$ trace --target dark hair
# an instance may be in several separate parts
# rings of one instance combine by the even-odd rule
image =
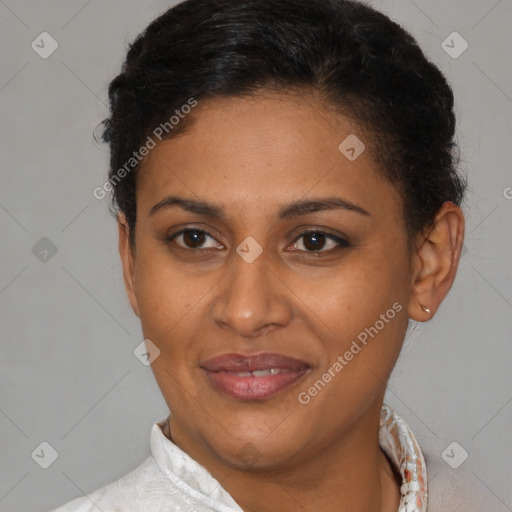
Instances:
[[[373,157],[378,162],[384,176],[397,187],[402,198],[408,234],[416,234],[431,225],[439,208],[447,200],[460,206],[466,183],[458,171],[453,92],[441,71],[427,59],[412,36],[385,15],[360,2],[349,0],[188,0],[170,9],[152,22],[131,44],[121,72],[109,85],[110,117],[103,121],[102,139],[111,145],[109,182],[113,187],[113,207],[125,214],[132,236],[135,228],[136,214],[135,192],[137,163],[132,160],[133,172],[125,172],[119,180],[119,172],[160,125],[163,139],[184,131],[194,117],[194,112],[181,117],[177,124],[169,122],[172,115],[191,102],[214,97],[234,97],[254,94],[262,90],[277,91],[316,91],[330,105],[357,123],[368,135]]]

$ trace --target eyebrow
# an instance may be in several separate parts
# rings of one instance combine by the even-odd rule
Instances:
[[[278,213],[278,220],[284,220],[315,212],[324,210],[343,209],[343,210],[360,214],[364,216],[372,216],[365,209],[349,201],[336,197],[329,197],[325,198],[301,200],[293,202],[281,208]],[[192,213],[221,220],[226,220],[227,216],[225,211],[222,207],[202,201],[187,199],[176,196],[168,196],[153,206],[148,214],[151,216],[162,209],[176,206]]]

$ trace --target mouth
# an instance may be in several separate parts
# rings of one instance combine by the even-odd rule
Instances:
[[[285,390],[294,384],[310,371],[311,367],[305,362],[279,354],[271,353],[265,353],[250,355],[236,354],[221,354],[200,364],[200,366],[207,376],[211,385],[218,391],[233,398],[241,400],[261,400],[269,398]]]

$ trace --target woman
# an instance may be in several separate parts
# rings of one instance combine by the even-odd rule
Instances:
[[[56,510],[63,511],[352,511],[427,511],[427,470],[422,450],[404,420],[383,403],[387,382],[401,350],[410,320],[423,323],[433,317],[454,281],[463,241],[464,218],[460,208],[465,184],[457,169],[452,91],[440,71],[428,61],[412,37],[384,15],[356,1],[339,0],[187,0],[153,21],[131,46],[121,73],[109,84],[110,116],[104,123],[103,138],[111,147],[110,180],[95,195],[112,190],[119,228],[119,247],[127,293],[134,312],[140,319],[150,364],[170,411],[168,419],[154,424],[151,434],[152,456],[122,479]],[[446,496],[432,497],[444,511]]]

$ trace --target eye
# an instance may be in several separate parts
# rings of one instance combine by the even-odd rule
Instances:
[[[302,231],[295,240],[291,247],[296,250],[312,253],[334,252],[340,250],[350,247],[350,243],[346,240],[335,235],[319,230],[309,230]],[[303,242],[299,240],[304,239]]]
[[[319,253],[330,253],[350,247],[350,243],[345,239],[318,229],[309,229],[301,232],[289,247],[293,250],[314,254]],[[198,228],[188,227],[164,239],[166,243],[175,242],[178,247],[185,250],[193,250],[224,249],[223,245],[217,242],[215,238],[207,231]]]
[[[184,249],[199,249],[222,248],[222,245],[217,242],[216,241],[209,232],[194,228],[186,228],[166,238],[166,242],[170,242],[174,241],[178,246]],[[212,241],[209,245],[204,245],[209,239]]]

